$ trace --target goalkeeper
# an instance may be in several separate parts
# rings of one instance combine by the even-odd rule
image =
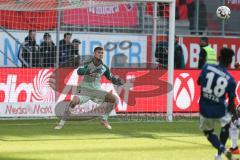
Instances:
[[[83,66],[79,67],[77,71],[78,75],[83,75],[84,76],[82,81],[81,82],[80,86],[77,87],[77,93],[71,101],[65,108],[64,113],[60,121],[56,127],[54,128],[57,129],[61,129],[64,125],[68,115],[69,114],[71,109],[73,109],[76,105],[85,103],[91,100],[97,103],[102,105],[106,105],[105,113],[101,118],[101,124],[105,126],[108,129],[112,129],[112,128],[108,121],[108,117],[111,112],[114,108],[114,106],[118,103],[118,99],[113,94],[109,93],[108,92],[101,89],[100,84],[100,80],[103,75],[115,85],[119,86],[124,84],[123,80],[117,77],[111,75],[109,68],[104,64],[102,62],[103,57],[104,53],[104,49],[101,47],[96,47],[94,50],[94,55],[92,59],[87,62],[85,62]]]

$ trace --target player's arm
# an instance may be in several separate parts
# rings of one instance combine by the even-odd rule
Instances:
[[[201,85],[201,81],[202,83],[204,76],[205,78],[205,72],[207,65],[204,65],[202,70],[198,78],[197,83],[199,85]]]
[[[201,77],[199,75],[197,82],[198,85],[201,85]]]
[[[236,111],[235,107],[236,109],[235,105],[234,100],[235,102],[235,97],[229,97],[228,108],[229,112],[233,115],[234,120],[238,119],[237,118],[237,114]]]
[[[199,56],[198,68],[201,69],[205,63],[206,62],[206,58],[207,54],[205,50],[203,49],[201,49]]]
[[[233,81],[229,83],[228,90],[228,99],[229,97],[228,108],[229,112],[233,115],[233,120],[236,120],[237,118],[237,117],[235,102],[236,93],[235,95],[236,86],[236,83],[233,79]]]
[[[86,75],[90,73],[90,72],[87,65],[82,65],[84,66],[80,66],[77,71],[77,74],[80,75]]]
[[[113,76],[111,73],[109,68],[105,66],[106,67],[106,71],[104,72],[104,76],[115,85],[116,85],[120,86],[124,84],[124,81],[120,78],[117,76]]]

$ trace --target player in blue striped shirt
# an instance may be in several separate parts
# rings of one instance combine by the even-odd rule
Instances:
[[[200,103],[200,128],[203,132],[209,141],[218,151],[217,155],[215,156],[215,160],[221,160],[221,154],[225,154],[226,157],[230,160],[237,160],[232,156],[231,152],[225,149],[225,144],[229,136],[229,130],[231,119],[237,119],[235,108],[234,99],[236,97],[235,92],[236,87],[236,83],[233,77],[228,73],[227,68],[232,62],[232,58],[234,54],[233,50],[228,48],[224,48],[220,50],[219,64],[213,65],[206,65],[204,66],[200,75],[198,79],[198,83],[201,87],[201,95],[199,105]],[[221,125],[221,131],[219,138],[214,132],[214,125],[216,121],[219,121]],[[228,97],[228,105],[226,102],[226,94]]]

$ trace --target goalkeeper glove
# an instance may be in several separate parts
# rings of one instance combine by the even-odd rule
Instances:
[[[125,83],[124,80],[123,80],[117,76],[112,76],[111,81],[114,85],[120,86],[124,84]]]

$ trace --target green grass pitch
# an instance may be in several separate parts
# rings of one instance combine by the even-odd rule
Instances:
[[[111,123],[113,128],[112,130],[107,130],[101,126],[97,120],[91,121],[69,121],[62,130],[53,130],[57,120],[0,120],[0,160],[213,160],[216,152],[210,145],[202,134],[198,129],[198,121],[186,122],[175,122],[171,123],[163,122],[137,122],[115,121]]]

